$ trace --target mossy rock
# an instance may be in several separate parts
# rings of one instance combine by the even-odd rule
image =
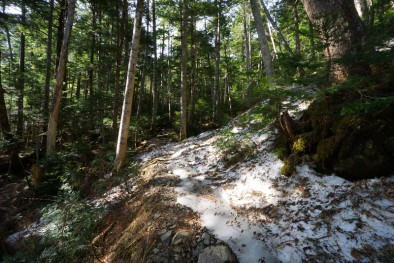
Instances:
[[[287,158],[285,159],[284,163],[285,163],[283,167],[281,169],[281,174],[286,176],[290,176],[295,173],[296,169],[296,167],[301,161],[300,157],[296,154],[292,154]]]
[[[295,171],[295,167],[301,160],[310,159],[311,155],[317,170],[323,173],[330,174],[334,173],[346,179],[354,180],[385,176],[391,175],[394,171],[394,124],[393,120],[394,112],[394,105],[374,116],[366,114],[355,114],[342,116],[340,113],[342,108],[346,106],[346,100],[337,94],[335,94],[319,101],[315,101],[303,115],[300,119],[299,122],[302,127],[302,133],[298,134],[294,141],[287,141],[287,148],[290,152],[283,158],[285,164],[281,171],[282,174],[290,175]],[[286,145],[282,141],[280,145]]]
[[[293,166],[290,164],[285,164],[281,169],[281,174],[286,176],[290,176],[296,171],[295,166]]]

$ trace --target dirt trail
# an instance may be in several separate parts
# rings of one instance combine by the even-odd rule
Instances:
[[[368,180],[352,183],[334,175],[328,176],[319,175],[307,166],[299,167],[295,176],[286,177],[279,174],[282,163],[272,152],[271,146],[275,130],[253,130],[247,125],[234,122],[223,128],[232,133],[238,142],[249,141],[253,149],[252,154],[228,165],[233,156],[229,156],[219,149],[218,144],[223,138],[223,130],[210,131],[178,143],[171,143],[136,156],[133,161],[141,165],[139,177],[116,189],[116,194],[127,188],[129,195],[120,210],[132,216],[117,226],[116,243],[105,241],[114,252],[104,262],[114,262],[118,259],[125,259],[125,250],[137,262],[205,262],[207,256],[223,257],[216,262],[226,262],[226,258],[235,261],[235,257],[227,247],[231,248],[239,262],[383,262],[392,259],[394,244],[394,177]]]

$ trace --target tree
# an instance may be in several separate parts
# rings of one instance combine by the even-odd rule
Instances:
[[[287,52],[292,53],[292,51],[288,43],[275,22],[272,17],[264,2],[264,0],[261,0],[261,4],[266,15],[268,20],[269,20],[272,26],[277,32],[278,36],[280,40],[283,44]]]
[[[93,94],[93,75],[94,61],[94,57],[96,41],[95,31],[96,29],[96,6],[94,2],[93,1],[91,9],[92,13],[92,28],[91,41],[90,60],[90,64],[88,73],[89,77],[89,91],[91,97]]]
[[[62,43],[64,36],[64,21],[66,9],[66,0],[59,0],[58,3],[59,7],[58,22],[57,28],[56,47],[56,54],[55,71],[55,75],[57,72],[60,59],[60,56],[62,48]]]
[[[48,24],[48,36],[47,45],[46,72],[45,80],[44,95],[44,102],[42,111],[43,113],[43,118],[46,122],[48,120],[49,104],[49,93],[51,74],[51,70],[52,48],[52,34],[53,22],[53,18],[54,0],[50,0],[50,6]],[[47,127],[44,124],[43,131],[45,132]],[[45,145],[46,141],[46,137],[45,135],[43,142]]]
[[[215,9],[217,9],[217,13],[215,14],[214,21],[214,28],[215,30],[214,35],[215,41],[214,39],[215,47],[215,73],[214,77],[213,98],[213,119],[216,120],[217,116],[217,110],[218,104],[220,100],[219,88],[220,86],[220,36],[220,27],[221,7],[220,0],[219,1],[215,0]]]
[[[18,89],[18,99],[17,103],[18,109],[17,133],[17,134],[21,139],[23,135],[23,106],[24,96],[25,74],[25,36],[24,32],[21,32],[20,41],[20,53],[19,68]],[[26,20],[26,11],[25,0],[22,0],[22,4],[21,9],[22,9],[21,20],[23,26],[25,26]]]
[[[250,107],[251,105],[251,101],[252,87],[250,79],[251,61],[251,48],[250,33],[248,29],[250,29],[250,16],[249,14],[247,18],[246,5],[244,5],[243,8],[243,27],[245,42],[245,52],[246,62],[247,86],[247,106]]]
[[[130,53],[126,83],[122,110],[121,121],[119,129],[116,151],[115,164],[115,168],[119,171],[122,167],[124,163],[126,157],[128,134],[129,126],[130,122],[133,99],[134,91],[134,86],[136,69],[139,47],[140,40],[143,9],[144,4],[143,0],[138,0],[136,9],[132,41],[132,45]]]
[[[124,33],[127,20],[127,16],[128,4],[127,0],[123,0],[122,17],[120,22],[118,17],[118,20],[117,18],[118,28],[119,32],[117,38],[116,62],[115,68],[116,66],[115,73],[115,89],[113,106],[112,127],[115,132],[117,129],[118,112],[119,104],[119,100],[120,78],[120,74],[122,59],[122,49],[124,42]],[[119,10],[120,12],[120,8],[118,6]]]
[[[354,0],[355,5],[358,13],[360,17],[361,17],[363,21],[367,23],[369,19],[369,8],[367,2],[367,0]]]
[[[195,104],[196,96],[196,36],[195,32],[196,28],[196,23],[194,18],[192,18],[191,27],[191,34],[190,32],[191,38],[191,46],[190,50],[191,64],[191,76],[190,103],[190,107],[189,111],[188,120],[189,123],[193,123],[194,121]]]
[[[181,28],[181,48],[182,52],[181,67],[181,96],[180,100],[181,106],[181,110],[180,133],[180,140],[187,138],[187,117],[186,106],[187,108],[186,100],[187,78],[187,65],[188,55],[187,44],[188,10],[188,0],[183,0],[183,5],[182,12],[183,14]]]
[[[24,174],[24,169],[19,157],[18,152],[19,147],[16,147],[17,139],[13,136],[9,122],[7,112],[4,95],[4,90],[2,86],[1,73],[0,69],[0,127],[3,133],[4,137],[8,142],[7,150],[11,157],[10,164],[10,172],[20,176]],[[1,50],[0,52],[0,62],[1,60]]]
[[[152,83],[153,87],[152,88],[153,102],[152,113],[151,128],[153,131],[156,127],[156,118],[158,107],[159,97],[158,97],[157,76],[157,49],[156,18],[156,13],[155,0],[152,0],[152,6],[153,32],[153,49],[154,47],[153,54],[154,55],[153,62],[153,72]]]
[[[295,49],[296,53],[300,58],[301,52],[301,46],[299,30],[299,17],[297,7],[299,2],[298,0],[294,0],[293,5],[293,10],[295,31],[295,40],[296,44]],[[297,68],[299,69],[299,73],[301,77],[305,76],[305,72],[302,66],[301,65]]]
[[[367,34],[363,23],[357,13],[353,1],[343,0],[302,0],[304,7],[309,18],[319,31],[321,40],[325,46],[324,54],[329,64],[332,80],[336,83],[344,81],[349,75],[358,74],[365,74],[369,71],[366,66],[361,64],[344,64],[339,62],[338,59],[351,52],[353,53],[357,51],[366,38]]]
[[[256,26],[260,47],[262,54],[263,61],[266,74],[266,76],[271,77],[275,76],[274,75],[274,70],[271,53],[269,48],[267,39],[264,28],[263,22],[261,16],[260,9],[257,4],[257,0],[250,0],[252,12],[254,17],[254,21]]]
[[[57,71],[51,110],[49,116],[48,126],[47,131],[47,143],[46,152],[47,158],[51,157],[55,154],[56,138],[57,127],[60,108],[60,103],[62,98],[63,82],[66,70],[66,66],[68,53],[68,49],[70,41],[75,9],[76,0],[69,0],[68,12],[63,41]]]

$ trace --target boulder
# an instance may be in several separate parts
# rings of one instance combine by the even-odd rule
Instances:
[[[228,247],[224,245],[215,245],[217,246],[212,246],[205,248],[198,258],[198,263],[236,263],[237,261],[236,257]]]

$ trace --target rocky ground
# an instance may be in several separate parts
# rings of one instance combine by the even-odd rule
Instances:
[[[132,160],[141,166],[140,177],[121,185],[96,204],[103,204],[126,198],[133,204],[149,195],[154,201],[145,201],[141,208],[150,211],[140,230],[152,234],[152,241],[143,243],[151,248],[134,260],[144,262],[329,262],[393,262],[394,255],[394,177],[350,182],[336,176],[318,174],[306,164],[298,168],[295,175],[287,178],[279,173],[283,164],[272,152],[272,141],[277,131],[273,128],[255,129],[257,123],[252,121],[252,125],[235,120],[223,129],[205,133],[178,143],[168,144],[137,156]],[[236,141],[240,150],[230,155],[221,146],[226,139]],[[115,250],[114,257],[108,257],[102,262],[110,262],[125,259]],[[242,154],[247,149],[249,155]],[[249,146],[245,147],[245,140]]]
[[[320,175],[306,164],[297,168],[297,173],[289,177],[281,175],[280,170],[283,164],[273,152],[273,139],[279,131],[272,126],[263,127],[258,118],[246,122],[239,118],[222,129],[204,133],[178,143],[172,143],[159,146],[136,156],[131,161],[139,166],[139,175],[111,189],[101,198],[91,202],[92,206],[107,208],[110,212],[101,221],[98,234],[91,244],[97,262],[196,262],[200,263],[233,262],[394,262],[394,176],[351,182],[334,175]]]

